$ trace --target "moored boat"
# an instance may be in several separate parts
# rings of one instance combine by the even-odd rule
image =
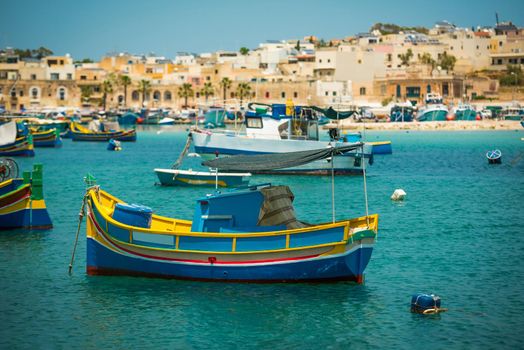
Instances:
[[[470,121],[477,120],[477,113],[473,106],[472,106],[468,104],[459,104],[458,106],[453,109],[453,112],[454,120],[461,121]]]
[[[73,141],[108,141],[112,139],[120,141],[136,141],[137,134],[135,129],[124,130],[116,131],[110,131],[106,132],[102,131],[92,131],[85,127],[77,123],[71,123],[71,134]]]
[[[216,193],[197,200],[193,221],[175,219],[154,215],[148,207],[128,205],[96,186],[89,188],[87,196],[87,274],[92,275],[124,275],[218,281],[295,282],[351,280],[362,284],[364,271],[370,259],[378,228],[378,214],[340,221],[310,225],[297,220],[292,204],[293,195],[287,186],[264,185],[225,193]]]
[[[0,156],[24,156],[31,157],[35,156],[32,136],[29,134],[17,137],[17,125],[15,121],[10,121],[0,126]]]
[[[50,129],[43,131],[31,132],[33,139],[33,143],[35,147],[62,147],[62,142],[59,130],[55,129]]]
[[[420,109],[416,117],[417,121],[446,121],[448,114],[449,110],[443,103],[442,97],[438,94],[434,93],[427,93],[425,100],[425,107]]]
[[[52,223],[47,210],[43,194],[43,169],[41,164],[35,164],[32,172],[23,172],[23,178],[10,179],[0,183],[0,229],[4,230],[9,229],[23,228],[30,229],[48,229],[52,228]]]
[[[239,187],[247,185],[251,176],[251,173],[222,173],[189,170],[169,169],[160,169],[158,168],[154,170],[157,175],[161,185],[168,186],[206,186],[229,187]]]

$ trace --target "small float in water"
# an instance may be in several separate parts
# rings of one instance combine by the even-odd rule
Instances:
[[[121,151],[122,149],[121,142],[117,140],[114,139],[110,139],[107,148],[107,150],[112,151]]]
[[[405,191],[402,189],[396,189],[393,194],[392,193],[391,199],[395,201],[400,201],[404,200],[405,196],[407,195]]]
[[[502,158],[501,160],[502,155],[501,151],[497,149],[493,150],[491,150],[486,153],[486,155],[489,164],[501,164]]]
[[[440,297],[433,294],[429,295],[430,294],[417,293],[412,296],[411,303],[411,313],[428,314],[434,314],[447,311],[447,308],[441,308],[441,301]]]

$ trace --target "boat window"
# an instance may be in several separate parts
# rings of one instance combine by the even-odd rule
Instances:
[[[291,127],[291,138],[294,139],[307,139],[308,135],[308,121],[304,120],[296,119],[296,118],[291,121],[292,122]]]
[[[289,121],[284,122],[286,123],[281,124],[278,128],[279,134],[282,140],[283,139],[288,139],[289,133]]]
[[[311,140],[317,140],[317,142],[319,138],[318,131],[318,123],[315,121],[309,121],[308,126],[308,139]]]
[[[263,127],[262,120],[261,118],[246,117],[246,127],[251,128],[259,128],[261,129]]]

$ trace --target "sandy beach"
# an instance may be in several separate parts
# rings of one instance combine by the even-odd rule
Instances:
[[[389,123],[391,122],[364,123],[360,123],[341,121],[339,125],[341,129],[359,130],[365,128],[369,130],[410,130],[433,131],[458,131],[469,130],[473,131],[477,130],[481,131],[490,130],[519,130],[523,129],[519,121],[501,120],[483,120],[481,121],[445,121],[423,122]],[[332,123],[324,126],[323,128],[326,129],[337,125]]]

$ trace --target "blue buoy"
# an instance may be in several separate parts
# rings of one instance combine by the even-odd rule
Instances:
[[[114,151],[119,151],[122,149],[121,144],[121,142],[113,139],[110,139],[107,148],[107,150]]]
[[[432,314],[447,311],[447,309],[441,307],[441,301],[440,297],[433,294],[432,295],[421,293],[416,294],[412,295],[411,302],[411,312],[415,313],[426,314]]]

